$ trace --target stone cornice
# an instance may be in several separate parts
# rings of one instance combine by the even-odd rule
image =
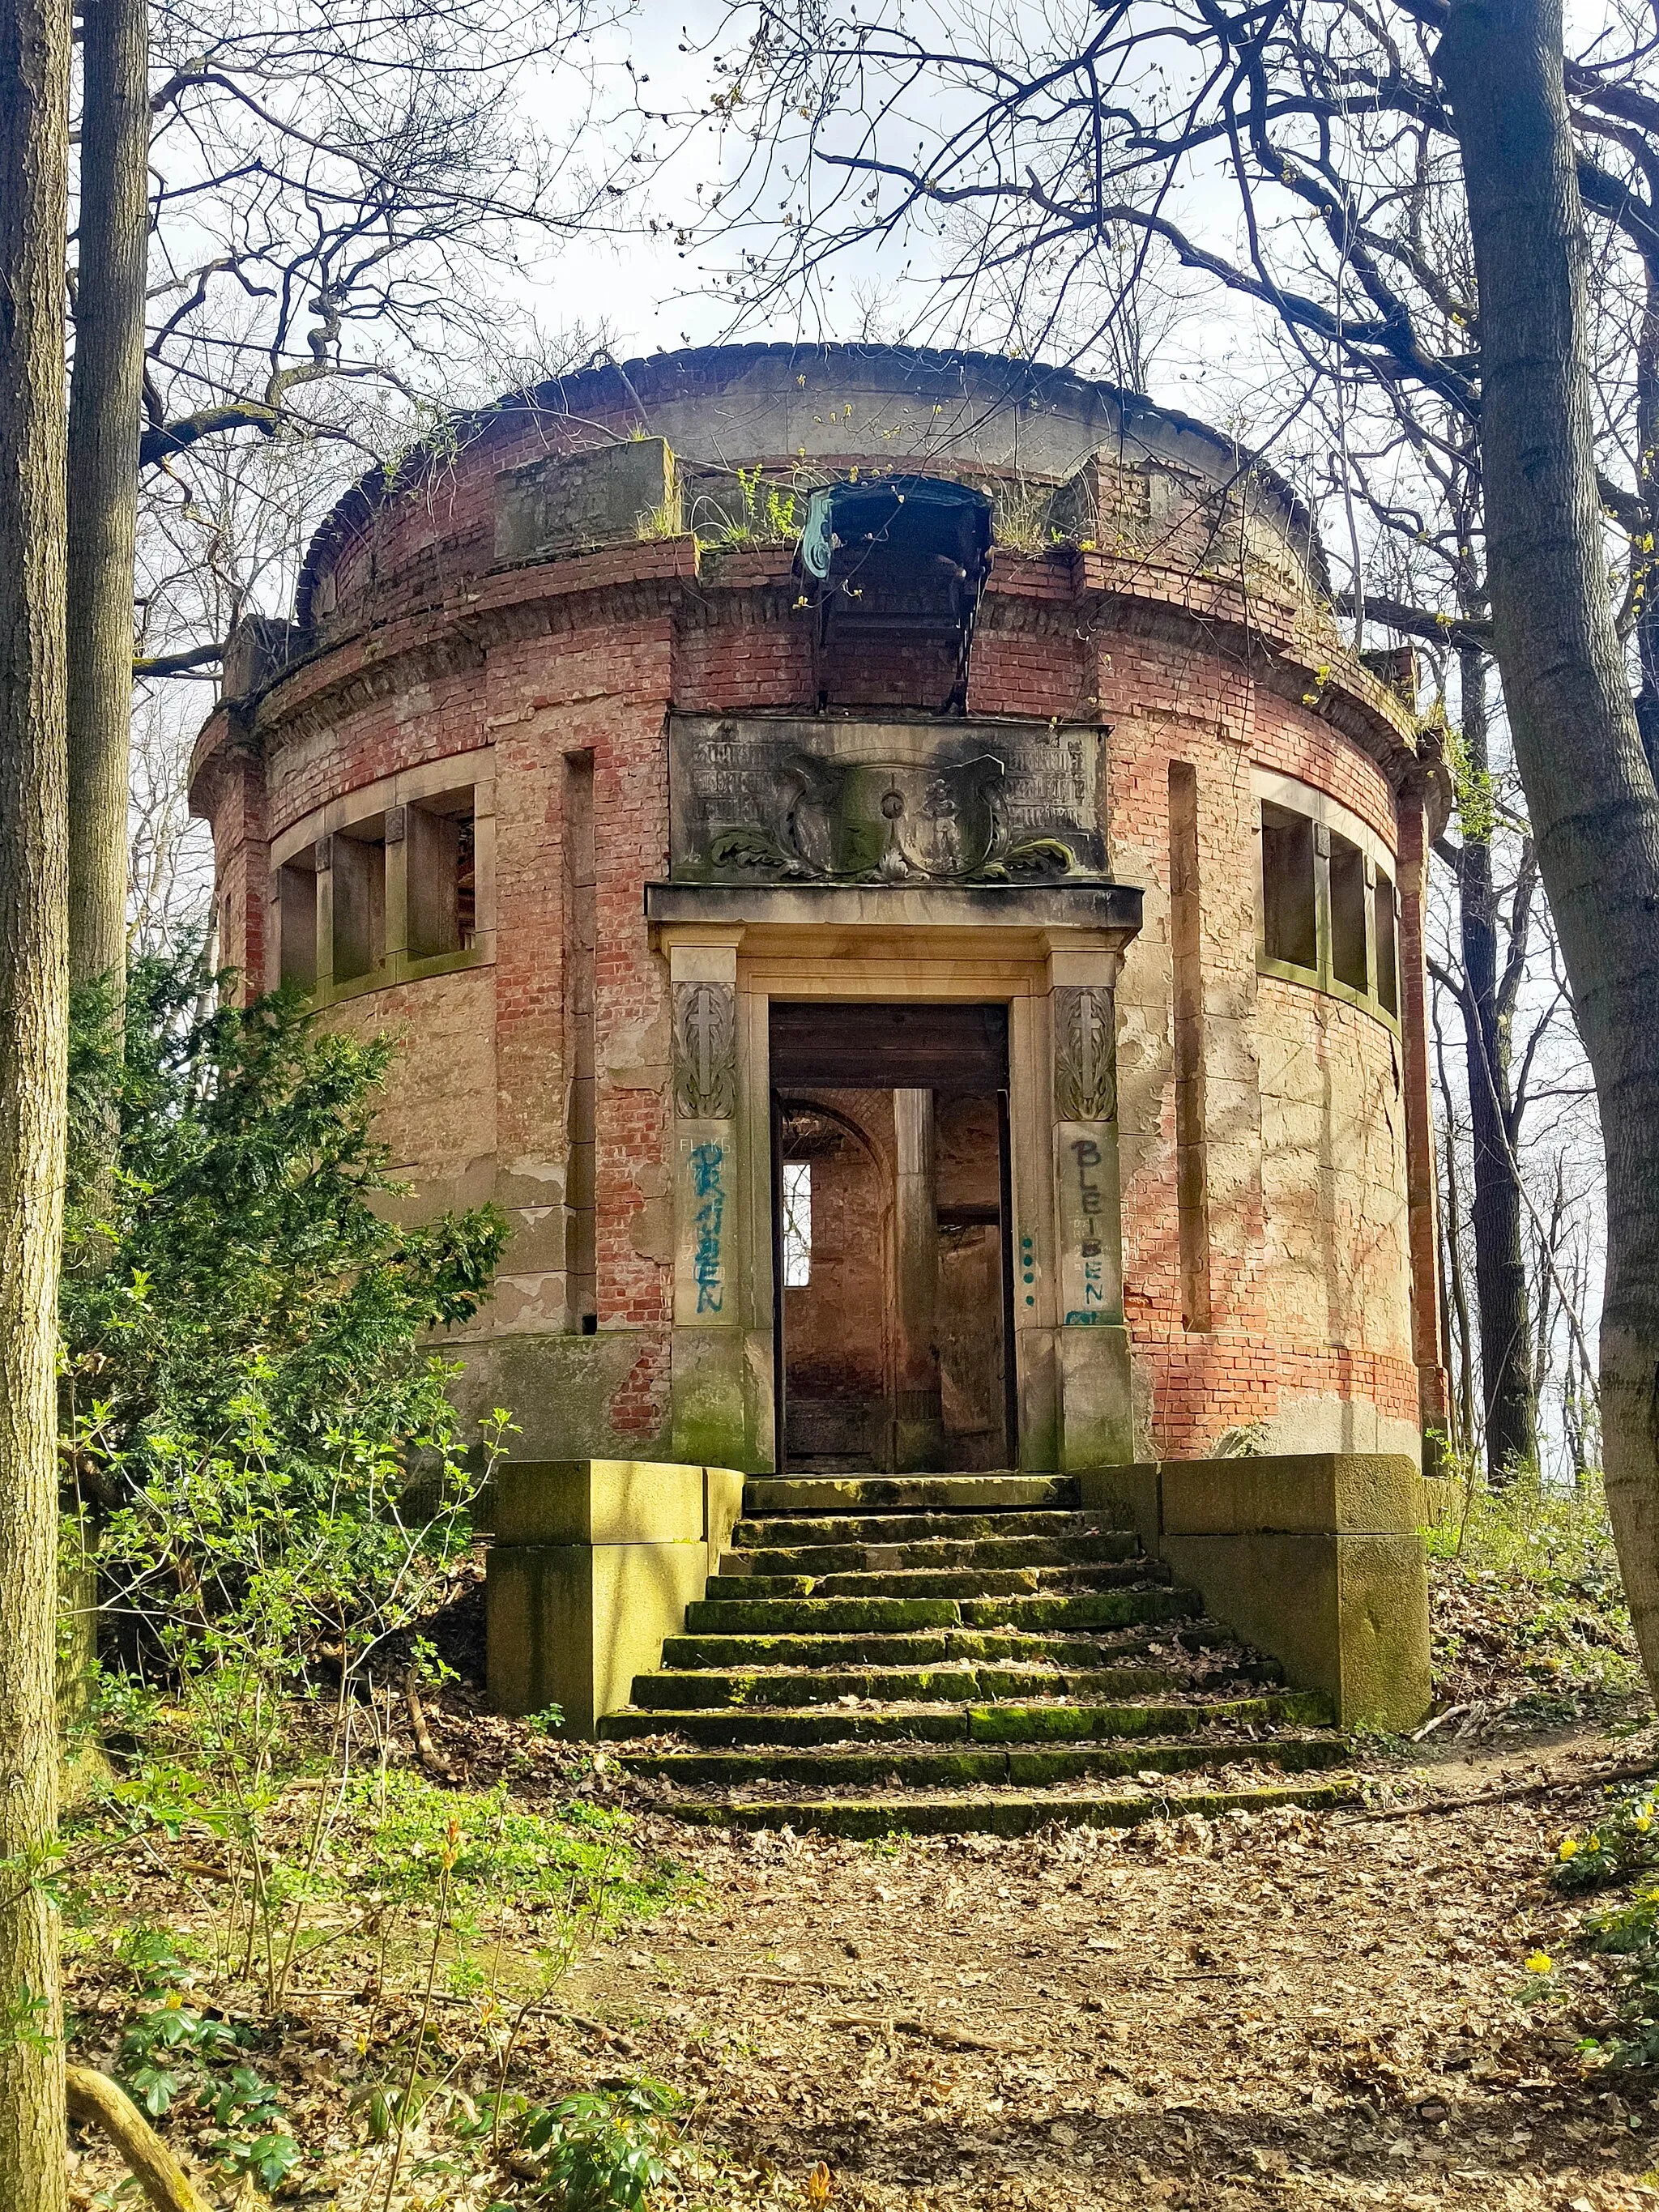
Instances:
[[[289,737],[317,732],[404,687],[481,668],[490,647],[510,639],[572,629],[599,617],[619,625],[676,617],[696,626],[725,622],[746,600],[769,622],[798,611],[800,593],[789,544],[712,550],[687,535],[489,572],[443,600],[331,641],[250,700],[221,702],[200,732],[191,762],[191,806],[199,814],[212,811],[209,772],[216,758],[245,747],[264,753]],[[1314,713],[1376,762],[1397,793],[1417,792],[1436,810],[1435,789],[1445,779],[1437,748],[1407,703],[1343,646],[1328,611],[1314,600],[1219,575],[1163,567],[1142,556],[1061,548],[1034,555],[997,549],[979,621],[986,630],[1076,635],[1079,626],[1163,637],[1242,661],[1256,681]]]

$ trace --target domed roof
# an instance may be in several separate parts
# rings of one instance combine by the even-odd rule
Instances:
[[[1068,479],[1097,454],[1125,467],[1188,480],[1243,499],[1322,586],[1325,575],[1310,514],[1280,475],[1232,441],[1183,413],[1060,367],[987,354],[876,344],[760,343],[694,349],[594,367],[515,392],[457,419],[459,452],[447,465],[461,477],[632,435],[662,437],[683,464],[718,470],[794,462],[809,471],[864,461],[888,469],[902,464],[935,474],[994,472],[1052,483]],[[370,473],[341,501],[314,538],[301,574],[297,614],[309,621],[314,583],[387,500],[420,477],[418,459],[401,465],[392,483],[383,470]]]

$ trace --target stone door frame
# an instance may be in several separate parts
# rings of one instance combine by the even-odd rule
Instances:
[[[652,921],[656,948],[667,959],[674,1015],[672,1156],[676,1219],[671,1400],[674,1458],[765,1472],[775,1466],[774,1274],[769,1010],[772,1000],[1000,1002],[1009,1007],[1009,1093],[1018,1465],[1033,1471],[1072,1472],[1135,1458],[1129,1342],[1123,1318],[1114,992],[1133,924],[977,927],[957,918],[949,893],[798,893],[766,890],[719,897],[704,920],[695,892],[664,898]]]

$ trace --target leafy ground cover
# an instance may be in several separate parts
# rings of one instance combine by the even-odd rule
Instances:
[[[401,1698],[384,1703],[347,1788],[331,1787],[324,1847],[301,1724],[263,1827],[281,1929],[299,1919],[295,1967],[272,2005],[253,1897],[224,1839],[185,1823],[148,1830],[78,1877],[68,1897],[78,2052],[125,2075],[150,2057],[180,2076],[161,2124],[220,2203],[292,2203],[358,2212],[527,2204],[908,2208],[1376,2205],[1619,2212],[1659,2203],[1659,2075],[1621,2048],[1640,2035],[1640,1958],[1595,1932],[1641,1900],[1650,1873],[1636,1775],[1659,1754],[1644,1703],[1621,1674],[1592,1680],[1577,1717],[1531,1705],[1553,1655],[1606,1650],[1572,1623],[1540,1641],[1506,1579],[1474,1620],[1490,1644],[1455,1654],[1442,1709],[1480,1702],[1416,1743],[1366,1746],[1373,1802],[1366,1812],[1158,1824],[1128,1833],[855,1843],[692,1833],[641,1808],[606,1757],[488,1713],[463,1680],[427,1693],[428,1768]],[[170,2008],[233,2030],[236,2045],[173,2058],[131,2041],[133,2027]],[[1607,1884],[1577,1889],[1559,1875],[1598,1827],[1619,1838]],[[94,2140],[78,2148],[76,2203],[107,2203],[119,2169]],[[1443,1603],[1500,1570],[1468,1544],[1436,1571]],[[467,1595],[449,1609],[446,1649],[470,1649]],[[88,1814],[81,1844],[131,1825],[131,1812]]]
[[[1444,1512],[1428,1533],[1437,1690],[1447,1724],[1470,1733],[1498,1723],[1522,1724],[1595,1716],[1612,1720],[1644,1707],[1644,1689],[1599,1483],[1594,1477],[1576,1489],[1553,1489],[1523,1477],[1500,1492],[1449,1485]]]
[[[547,2154],[559,2126],[614,2128],[636,2102],[635,2149],[666,2169],[650,2201],[665,2206],[1031,2207],[1338,2204],[1619,2208],[1659,2203],[1659,2084],[1650,2069],[1607,2063],[1625,2003],[1628,1958],[1585,1942],[1589,1901],[1552,1880],[1563,1838],[1593,1824],[1607,1802],[1597,1777],[1651,1747],[1584,1723],[1519,1748],[1509,1739],[1379,1767],[1370,1814],[1162,1823],[1126,1834],[853,1843],[694,1835],[618,1805],[587,1758],[495,1721],[491,1759],[520,1762],[519,1784],[448,1788],[422,1775],[407,1737],[387,1747],[383,1874],[375,1778],[349,1799],[305,1906],[300,1965],[274,2008],[246,1952],[247,1915],[210,1837],[158,1833],[82,1878],[69,1905],[77,2051],[143,2088],[144,2062],[179,2077],[161,2124],[220,2202],[436,2209],[572,2201]],[[158,2051],[133,2029],[171,2010],[223,2028],[234,2047]],[[272,1856],[307,1853],[313,1792],[285,1788],[270,1820]],[[78,2205],[105,2203],[119,2170],[90,2140],[75,2174]],[[432,1714],[433,1737],[453,1757],[481,1719],[456,1694]],[[274,2135],[297,2154],[282,2172],[256,2170]]]

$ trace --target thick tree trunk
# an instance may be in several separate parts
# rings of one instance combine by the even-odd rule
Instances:
[[[57,1773],[54,1698],[57,1493],[54,1356],[64,1146],[66,1043],[64,292],[70,14],[59,0],[0,0],[0,2212],[61,2212],[66,2202],[64,2062],[54,1922],[42,1887],[29,1876],[54,1834]]]
[[[1637,489],[1647,515],[1647,553],[1640,568],[1641,595],[1635,630],[1640,680],[1636,702],[1638,723],[1650,770],[1659,781],[1659,555],[1654,549],[1659,545],[1659,254],[1650,252],[1644,256],[1643,302],[1635,355]]]
[[[1607,597],[1585,348],[1584,228],[1564,90],[1559,0],[1454,0],[1437,58],[1460,138],[1479,289],[1482,372],[1481,445],[1496,650],[1545,887],[1557,923],[1582,1036],[1595,1073],[1607,1162],[1607,1269],[1600,1356],[1606,1473],[1613,1527],[1648,1680],[1659,1684],[1659,793],[1642,746]]]
[[[133,592],[148,236],[147,167],[149,131],[147,0],[87,0],[83,14],[84,94],[81,140],[79,246],[70,421],[68,581],[70,634],[75,641],[68,696],[70,780],[76,799],[69,826],[70,958],[75,983],[110,978],[118,999],[125,975],[128,861],[129,761],[133,656]]]
[[[1507,1025],[1498,1003],[1499,933],[1490,836],[1478,821],[1466,820],[1457,860],[1460,934],[1466,990],[1462,1000],[1474,1164],[1473,1227],[1486,1462],[1490,1481],[1501,1483],[1536,1455],[1535,1402],[1532,1382],[1529,1302],[1522,1229],[1522,1204],[1511,1130]],[[1459,655],[1462,681],[1462,729],[1472,775],[1483,780],[1490,766],[1483,655],[1468,651]]]

